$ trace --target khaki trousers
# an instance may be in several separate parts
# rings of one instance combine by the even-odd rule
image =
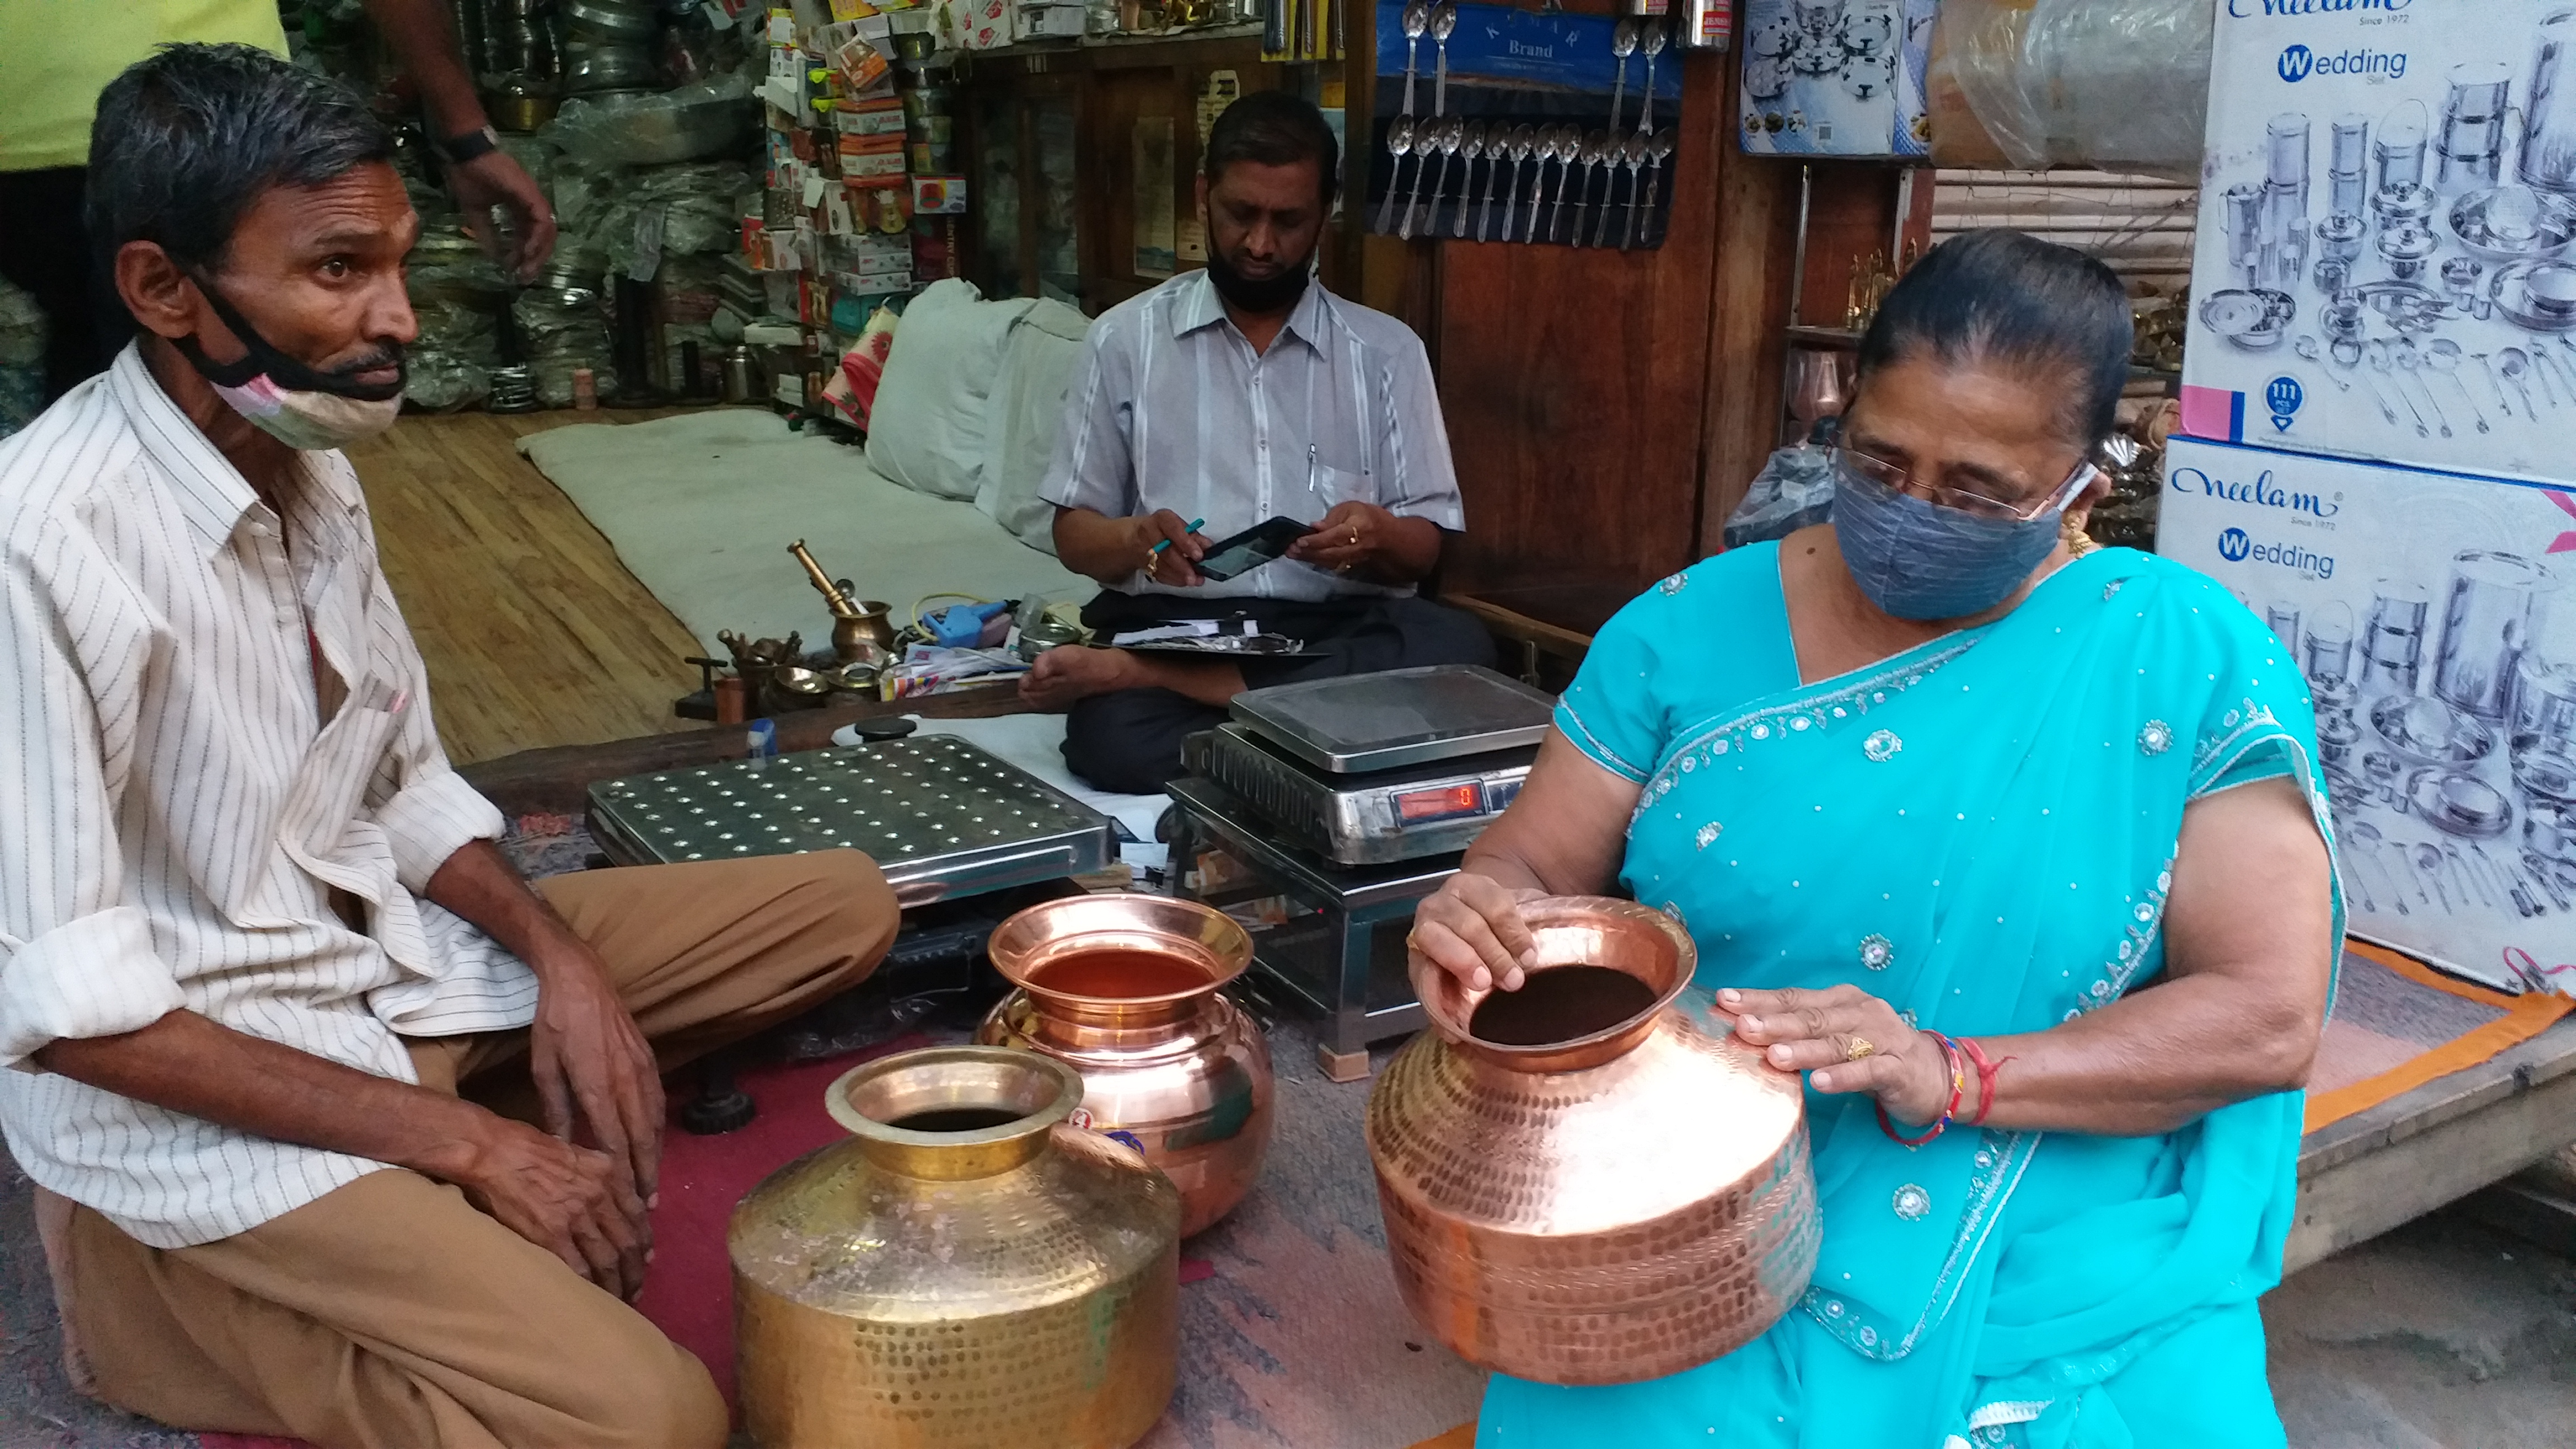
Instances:
[[[246,1233],[193,1248],[148,1249],[85,1207],[57,1208],[54,1263],[68,1347],[85,1360],[95,1392],[108,1403],[184,1428],[302,1437],[328,1449],[717,1449],[727,1437],[726,1411],[704,1368],[631,1308],[468,1204],[459,1190],[404,1170],[375,1172]],[[899,922],[893,897],[873,863],[854,851],[590,872],[542,881],[536,888],[601,955],[665,1069],[788,1017],[860,980],[885,953]],[[493,1100],[532,1099],[523,1066],[526,1032],[408,1043],[425,1085]]]

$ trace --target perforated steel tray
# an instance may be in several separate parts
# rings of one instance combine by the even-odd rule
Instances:
[[[1538,744],[1549,724],[1554,701],[1542,692],[1486,668],[1440,665],[1326,679],[1249,691],[1237,696],[1230,707],[1234,719],[1305,762],[1335,774],[1393,769]]]
[[[622,864],[717,860],[851,846],[873,858],[906,906],[1100,870],[1117,857],[1113,825],[1106,816],[960,738],[930,735],[677,770],[595,783],[589,793],[589,824],[605,852]]]

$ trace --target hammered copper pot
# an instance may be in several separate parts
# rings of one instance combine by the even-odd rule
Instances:
[[[1221,912],[1193,902],[1142,894],[1105,894],[1059,899],[1024,910],[997,927],[987,948],[997,970],[1017,988],[986,1016],[975,1040],[1039,1052],[1072,1065],[1084,1079],[1083,1118],[1094,1131],[1126,1134],[1181,1192],[1185,1238],[1223,1219],[1251,1189],[1266,1156],[1273,1125],[1274,1079],[1268,1048],[1259,1027],[1222,992],[1251,963],[1252,947],[1245,928]],[[1107,954],[1150,969],[1120,976],[1086,969]]]
[[[1177,1382],[1179,1194],[1130,1147],[1067,1124],[1083,1089],[1070,1067],[1031,1053],[971,1045],[902,1053],[860,1066],[832,1084],[826,1106],[853,1135],[771,1174],[737,1206],[728,1233],[736,1293],[738,1376],[745,1429],[766,1449],[1126,1449],[1161,1417]]]
[[[1524,903],[1540,955],[1530,979],[1569,966],[1606,966],[1645,984],[1624,1020],[1587,1022],[1570,1013],[1566,1039],[1514,1046],[1475,1038],[1468,1030],[1486,996],[1445,978],[1424,1005],[1435,1026],[1406,1045],[1378,1078],[1364,1123],[1395,1274],[1406,1304],[1434,1336],[1472,1363],[1523,1378],[1560,1385],[1598,1385],[1654,1379],[1711,1361],[1758,1337],[1799,1299],[1812,1273],[1821,1235],[1798,1080],[1735,1039],[1709,992],[1690,987],[1696,949],[1670,917],[1627,901],[1572,896]]]

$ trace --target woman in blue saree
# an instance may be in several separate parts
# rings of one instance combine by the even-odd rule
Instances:
[[[1480,1419],[1480,1446],[2047,1446],[2280,1446],[2255,1298],[2277,1281],[2290,1217],[2305,1078],[2327,1008],[2342,917],[2304,684],[2276,638],[2222,589],[2187,569],[2084,539],[2083,518],[2107,486],[2085,459],[2110,428],[2131,345],[2130,311],[2116,279],[2090,259],[2016,234],[1989,231],[1937,247],[1891,292],[1866,340],[1841,443],[1832,523],[1704,561],[1648,590],[1600,632],[1520,799],[1416,918],[1413,968],[1517,988],[1529,946],[1517,901],[1617,888],[1682,920],[1739,1035],[1806,1079],[1824,1241],[1810,1291],[1767,1335],[1711,1364],[1651,1383],[1572,1389],[1494,1377]]]

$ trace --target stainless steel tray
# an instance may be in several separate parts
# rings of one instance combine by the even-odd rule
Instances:
[[[1546,694],[1488,669],[1472,666],[1440,665],[1326,679],[1244,692],[1232,702],[1233,718],[1304,761],[1335,774],[1391,769],[1538,744],[1547,729],[1555,702]]]
[[[1340,866],[1375,865],[1463,851],[1518,795],[1535,756],[1534,746],[1368,774],[1323,775],[1242,725],[1228,723],[1209,733],[1188,757],[1195,770],[1241,799],[1262,823]]]
[[[872,856],[905,906],[1101,870],[1117,857],[1113,825],[1106,816],[958,737],[930,735],[684,769],[595,783],[589,793],[589,823],[604,852],[622,864],[713,860],[851,846]]]

